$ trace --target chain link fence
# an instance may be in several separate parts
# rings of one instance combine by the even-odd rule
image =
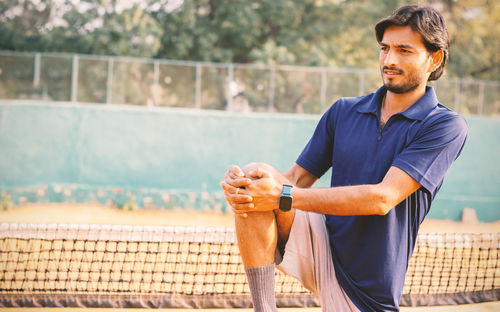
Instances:
[[[173,107],[223,110],[245,112],[271,112],[320,114],[338,98],[362,95],[376,90],[382,84],[378,70],[328,68],[324,67],[282,66],[196,62],[54,53],[29,53],[0,51],[0,99],[33,99],[55,101]],[[457,78],[442,78],[436,82],[432,83],[441,102],[447,106],[465,115],[500,116],[500,82]]]

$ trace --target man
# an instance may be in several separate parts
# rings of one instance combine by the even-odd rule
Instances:
[[[330,107],[320,120],[312,137],[291,169],[283,175],[267,164],[251,164],[242,170],[236,166],[230,167],[222,184],[226,198],[236,215],[235,224],[239,247],[256,311],[277,311],[274,296],[274,269],[276,263],[281,270],[296,277],[308,288],[318,294],[323,311],[398,311],[407,266],[414,247],[419,227],[443,181],[445,173],[462,150],[467,134],[467,127],[464,118],[439,103],[432,88],[426,86],[427,81],[436,80],[442,75],[448,56],[449,41],[446,26],[441,15],[433,9],[406,5],[375,25],[376,37],[380,45],[379,59],[383,85],[376,93],[356,98],[342,98]],[[310,189],[314,182],[332,166],[331,188]]]

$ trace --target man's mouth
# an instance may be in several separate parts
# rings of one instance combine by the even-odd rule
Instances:
[[[385,67],[383,69],[383,73],[387,76],[391,76],[400,75],[404,72],[403,71],[395,68],[391,68]]]

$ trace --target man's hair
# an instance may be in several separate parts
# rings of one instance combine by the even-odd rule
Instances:
[[[379,21],[375,27],[376,38],[379,43],[381,42],[386,29],[391,26],[410,26],[413,30],[418,32],[422,37],[426,48],[430,53],[442,50],[444,55],[441,65],[431,74],[428,80],[431,81],[439,79],[444,72],[444,68],[449,56],[449,38],[447,28],[444,19],[441,14],[432,8],[428,7],[420,7],[416,5],[409,5],[400,8],[391,15]]]

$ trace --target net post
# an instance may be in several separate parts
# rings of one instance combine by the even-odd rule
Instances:
[[[79,60],[79,58],[77,54],[73,54],[72,59],[72,66],[71,87],[71,102],[77,102],[78,82]]]
[[[41,66],[40,61],[41,60],[40,53],[35,53],[34,56],[34,70],[33,85],[34,87],[38,87],[40,84],[40,70]]]
[[[114,62],[112,58],[108,58],[107,74],[106,93],[106,104],[110,104],[111,103],[112,95],[112,90],[113,74],[113,70]]]

